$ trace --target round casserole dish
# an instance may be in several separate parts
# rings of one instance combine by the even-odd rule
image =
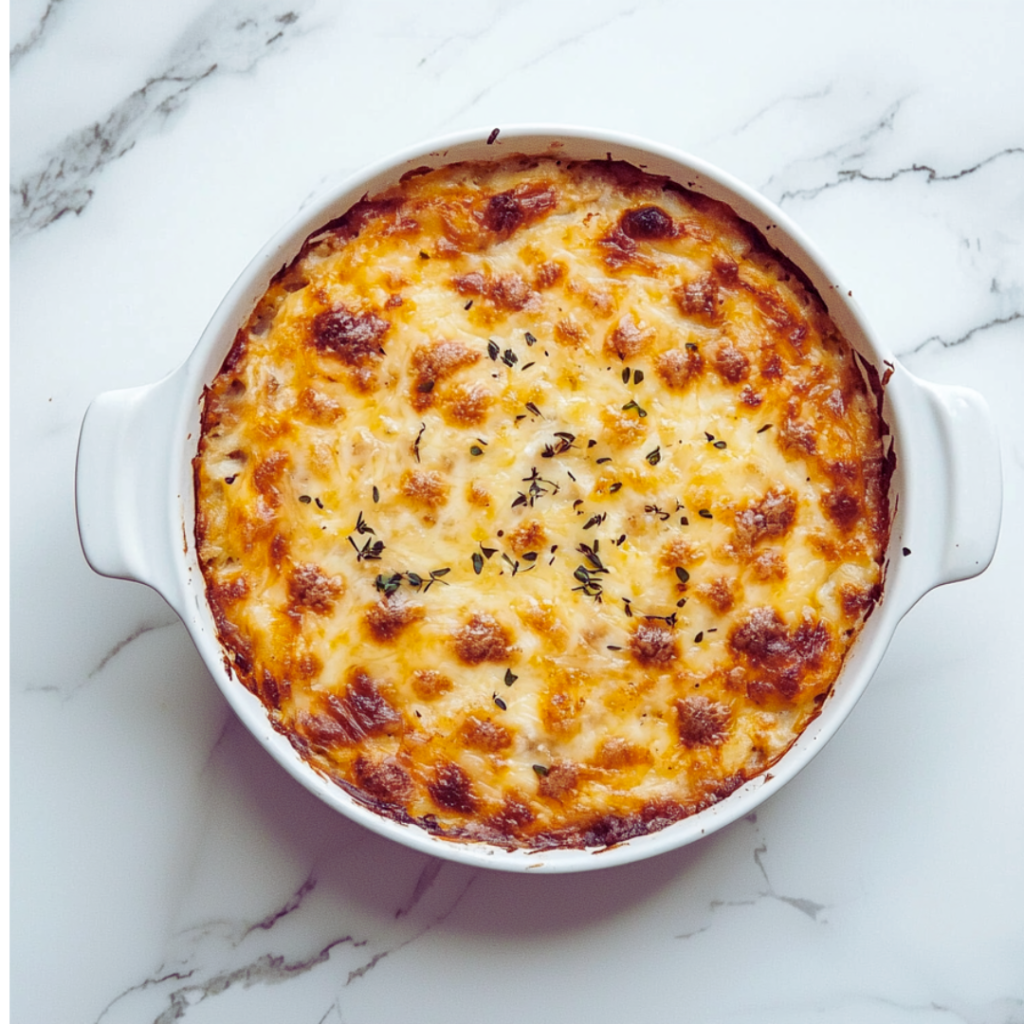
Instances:
[[[89,407],[82,429],[77,466],[77,508],[82,545],[89,564],[100,574],[142,582],[156,589],[177,612],[229,703],[254,735],[293,776],[331,806],[378,833],[435,856],[505,870],[578,871],[641,859],[692,842],[749,812],[796,773],[835,732],[865,688],[900,619],[928,589],[982,572],[994,554],[1001,508],[999,456],[993,426],[985,402],[971,390],[933,386],[912,377],[870,333],[850,297],[786,215],[741,184],[696,159],[652,143],[606,132],[546,126],[519,126],[496,133],[471,132],[417,146],[363,172],[315,200],[258,255],[231,289],[189,359],[167,379],[146,387],[103,394]],[[376,194],[423,165],[499,158],[512,153],[554,154],[563,159],[620,159],[728,204],[740,217],[769,232],[772,245],[807,275],[850,345],[874,368],[883,384],[882,415],[892,431],[897,463],[889,491],[893,514],[883,597],[848,655],[841,674],[820,713],[779,761],[717,804],[657,832],[601,849],[507,850],[485,843],[455,842],[377,814],[312,769],[270,724],[263,704],[233,677],[217,635],[195,549],[193,471],[204,388],[217,373],[238,331],[278,270],[291,261],[309,235],[366,196]]]

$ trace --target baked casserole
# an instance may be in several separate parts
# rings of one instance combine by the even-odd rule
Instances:
[[[774,764],[819,712],[863,623],[881,597],[890,521],[889,484],[893,464],[877,372],[849,347],[806,278],[726,205],[626,163],[518,156],[419,169],[316,231],[260,298],[205,395],[195,475],[197,550],[226,662],[308,763],[378,813],[454,840],[479,840],[508,848],[601,847],[651,833],[715,803]]]

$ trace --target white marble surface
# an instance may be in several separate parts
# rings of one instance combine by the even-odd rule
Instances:
[[[94,0],[14,0],[11,15],[11,639],[12,1017],[21,1024],[150,1022],[344,1024],[487,1020],[1021,1024],[1024,1020],[1024,804],[1022,800],[1024,443],[1024,5],[1003,3],[678,3],[632,0],[332,4],[323,0],[184,0],[171,4]],[[92,575],[76,540],[72,486],[78,425],[97,392],[156,380],[184,360],[224,292],[258,247],[325,182],[431,134],[524,121],[577,122],[649,136],[718,164],[780,203],[812,237],[909,368],[929,380],[970,384],[988,397],[1002,436],[1006,502],[1000,550],[985,576],[929,594],[904,621],[870,689],[838,736],[792,784],[756,813],[699,844],[641,864],[578,876],[518,877],[445,864],[395,846],[334,815],[278,769],[233,718],[168,606],[144,587]]]

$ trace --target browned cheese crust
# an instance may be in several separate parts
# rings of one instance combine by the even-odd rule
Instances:
[[[309,764],[377,812],[454,839],[481,839],[508,847],[603,846],[662,828],[719,800],[775,763],[818,713],[860,628],[881,595],[893,456],[868,376],[806,280],[728,207],[624,164],[515,157],[423,170],[318,231],[270,284],[206,392],[195,472],[197,548],[227,665]]]

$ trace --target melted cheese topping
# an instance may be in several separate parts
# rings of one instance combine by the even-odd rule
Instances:
[[[207,393],[196,470],[198,552],[228,663],[310,764],[380,812],[454,838],[478,838],[508,846],[599,846],[655,830],[714,802],[775,762],[816,714],[880,589],[888,526],[886,430],[852,352],[803,278],[726,207],[623,164],[514,158],[420,172],[313,235],[260,301]]]

